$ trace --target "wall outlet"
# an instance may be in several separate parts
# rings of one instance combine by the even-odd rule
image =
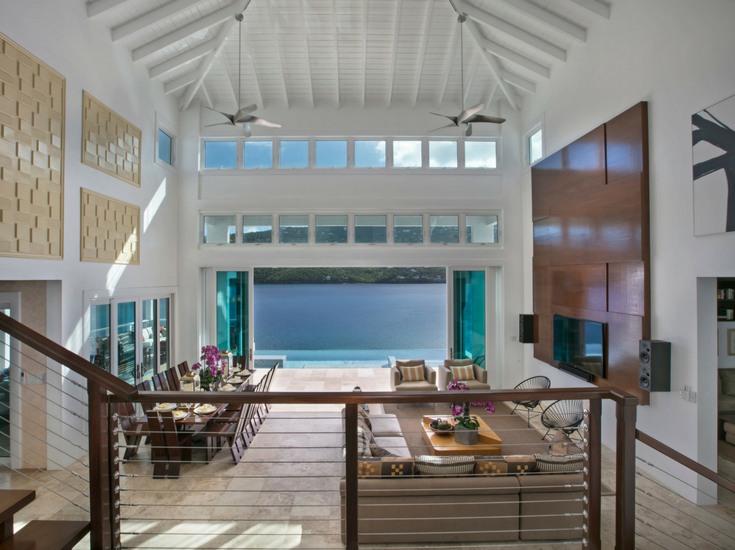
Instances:
[[[680,395],[683,400],[696,403],[696,395],[697,395],[689,385],[685,385],[683,389],[680,390]]]

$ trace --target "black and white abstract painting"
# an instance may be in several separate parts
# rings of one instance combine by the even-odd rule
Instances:
[[[697,113],[692,116],[694,211],[694,232],[696,236],[724,232],[735,232],[735,95],[725,100]]]

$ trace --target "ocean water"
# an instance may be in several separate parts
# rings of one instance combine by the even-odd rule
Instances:
[[[439,361],[446,357],[446,284],[347,284],[343,285],[255,285],[254,290],[254,311],[255,315],[254,338],[257,356],[287,356],[285,368],[304,368],[315,367],[332,368],[379,367],[387,365],[390,357]]]

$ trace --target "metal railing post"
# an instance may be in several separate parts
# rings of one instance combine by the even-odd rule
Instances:
[[[585,523],[588,527],[585,537],[588,541],[588,548],[595,550],[601,550],[601,407],[601,401],[597,399],[589,400],[589,408],[585,413],[585,423],[587,427],[585,434],[586,444],[585,449],[587,454],[585,479],[587,483],[585,494],[587,498],[586,507],[587,514]]]
[[[108,412],[108,449],[110,500],[111,530],[111,543],[113,550],[121,549],[121,539],[120,535],[121,527],[120,482],[120,458],[118,428],[118,405],[108,402],[106,404]]]
[[[109,426],[107,398],[107,391],[91,380],[87,380],[88,404],[88,428],[90,503],[91,538],[90,543],[91,550],[112,550],[110,502],[110,479]]]
[[[615,517],[616,523],[615,546],[616,550],[633,550],[635,546],[635,476],[636,416],[638,401],[635,397],[625,396],[616,405],[617,433],[616,442],[616,508]]]
[[[358,468],[357,459],[357,422],[358,416],[356,403],[350,403],[345,406],[345,459],[346,463],[345,488],[345,530],[346,550],[358,550],[358,483],[357,472]]]

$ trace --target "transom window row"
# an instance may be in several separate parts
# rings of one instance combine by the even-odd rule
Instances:
[[[497,140],[398,140],[323,139],[253,140],[234,139],[230,140],[203,140],[203,169],[268,168],[434,168],[497,169]]]
[[[493,244],[499,243],[498,214],[419,214],[317,215],[313,214],[295,215],[206,215],[202,217],[201,243],[208,244],[383,244]]]

